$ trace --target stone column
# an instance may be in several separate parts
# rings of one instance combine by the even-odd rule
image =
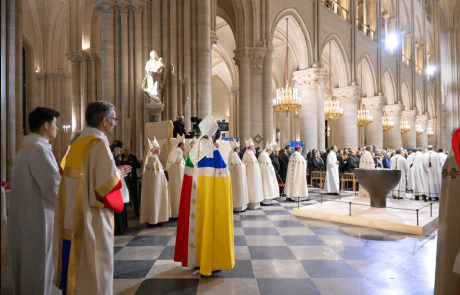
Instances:
[[[285,113],[279,113],[278,115],[280,127],[280,144],[281,148],[285,148],[284,147],[291,139],[291,135],[290,128],[291,130],[290,118],[286,118],[286,117]]]
[[[93,102],[97,101],[97,66],[98,54],[94,52],[93,52],[89,54],[89,55],[91,63],[91,102]]]
[[[184,99],[186,99],[185,106],[185,126],[189,132],[192,127],[190,119],[192,112],[192,106],[191,108],[192,101],[191,82],[192,84],[191,73],[191,25],[190,27],[191,19],[191,5],[190,1],[184,1],[183,5],[184,25],[184,78],[185,90]]]
[[[435,132],[434,136],[430,138],[428,138],[428,145],[432,145],[436,148],[438,148],[436,141],[436,123],[437,119],[436,118],[432,118],[428,120],[428,128],[431,128],[432,131]],[[428,133],[427,131],[427,135],[428,137]]]
[[[381,149],[384,147],[383,138],[382,120],[383,112],[383,107],[386,103],[386,97],[382,96],[377,96],[373,97],[369,97],[363,98],[363,104],[365,105],[365,109],[369,109],[369,113],[373,118],[373,122],[364,128],[366,128],[367,141],[367,145],[371,145],[377,147],[375,148]]]
[[[130,124],[129,125],[130,116],[128,112],[129,108],[129,29],[129,6],[121,6],[120,9],[120,66],[120,84],[121,110],[118,110],[121,118],[120,122],[118,128],[122,128],[122,141],[126,144],[130,142],[131,135]]]
[[[258,52],[250,54],[250,73],[251,71],[250,80],[250,110],[251,132],[250,136],[253,138],[257,135],[263,136],[264,133],[263,122],[264,113],[260,112],[264,110],[263,99],[263,76],[264,52]],[[264,142],[269,139],[264,138]]]
[[[197,19],[196,17],[197,25],[197,70],[198,96],[197,109],[198,117],[203,118],[212,113],[211,74],[211,58],[212,52],[210,39],[211,41],[211,4],[210,0],[197,1]],[[248,97],[249,99],[249,92]]]
[[[265,142],[269,141],[270,142],[274,142],[273,133],[273,99],[272,76],[273,50],[271,47],[265,54],[264,64],[263,69],[263,134],[261,134],[264,138]]]
[[[298,112],[299,122],[300,141],[305,141],[305,146],[309,145],[310,149],[318,149],[318,101],[317,97],[318,89],[318,68],[311,68],[293,72],[293,80],[296,81],[296,86],[299,92],[298,95],[302,102],[302,106]]]
[[[248,140],[251,136],[251,124],[250,111],[251,107],[249,103],[250,101],[250,67],[249,69],[250,58],[244,53],[238,55],[234,58],[238,66],[239,72],[239,101],[240,101],[238,110],[239,118],[238,117],[239,136],[241,140],[241,145],[245,147],[245,139]]]
[[[347,148],[351,147],[356,148],[358,147],[358,136],[357,117],[358,103],[360,100],[362,93],[361,87],[353,86],[346,87],[333,89],[333,95],[336,96],[340,103],[340,106],[343,110],[343,116],[339,119],[332,123],[335,125],[335,144],[339,149],[343,148]]]
[[[317,144],[318,149],[325,149],[325,115],[324,111],[325,91],[325,82],[327,79],[327,70],[323,69],[318,69],[318,78],[317,83],[318,81],[317,98],[317,116],[318,142],[318,146]]]
[[[235,138],[239,136],[239,132],[238,128],[239,124],[238,125],[239,116],[238,109],[239,111],[239,106],[238,104],[239,100],[238,95],[239,91],[239,87],[237,86],[232,86],[231,91],[232,89],[233,102],[233,106],[232,110],[233,112],[232,121],[229,123],[234,127],[232,128],[233,136]]]
[[[81,126],[80,115],[81,114],[80,107],[81,102],[80,101],[81,90],[80,85],[80,58],[79,60],[80,54],[78,53],[70,53],[72,54],[67,54],[67,58],[71,61],[72,77],[72,120],[71,127],[72,131],[81,130]]]
[[[171,120],[176,120],[178,113],[178,84],[179,66],[177,62],[178,58],[177,57],[177,9],[176,0],[169,0],[170,4],[170,27],[169,35],[170,41],[170,59],[171,67],[169,68],[170,72],[169,76],[170,78],[170,110]],[[172,74],[173,68],[174,66],[174,74]],[[210,83],[208,87],[211,87]]]
[[[386,132],[385,137],[385,148],[395,149],[402,148],[401,135],[401,123],[400,125],[402,112],[404,109],[404,104],[394,104],[392,105],[385,105],[386,115],[392,117],[393,122],[395,123],[394,128]]]
[[[80,118],[81,122],[80,125],[81,127],[85,126],[85,113],[87,105],[88,99],[88,61],[89,56],[86,52],[82,51],[80,55],[80,59],[81,79],[81,87],[80,108]]]
[[[40,100],[40,101],[37,106],[45,106],[46,104],[46,89],[45,85],[46,81],[46,74],[41,74],[41,73],[36,75],[39,81]]]
[[[2,181],[6,181],[7,179],[7,159],[7,137],[7,129],[6,125],[7,119],[7,78],[7,57],[6,59],[7,51],[7,32],[8,30],[6,20],[6,1],[1,1],[1,45],[1,86],[1,105],[0,109],[1,115],[1,164],[0,166],[1,172],[0,176]]]
[[[417,110],[409,110],[407,111],[403,111],[402,114],[402,120],[404,121],[408,121],[408,123],[410,127],[410,131],[403,135],[403,148],[408,148],[412,149],[417,147],[416,144],[416,140],[415,123],[418,112]]]
[[[101,83],[102,91],[102,100],[115,104],[115,90],[114,65],[115,61],[114,40],[114,7],[108,4],[104,4],[99,7],[101,11],[101,35],[102,71],[102,79]]]
[[[421,147],[424,151],[427,148],[428,144],[428,139],[427,132],[428,122],[430,118],[430,116],[425,114],[426,115],[418,115],[416,118],[416,125],[421,125],[421,126],[423,130],[423,134],[416,136],[416,141],[417,147]]]
[[[135,55],[135,84],[135,115],[136,113],[135,122],[136,127],[135,131],[135,135],[132,140],[137,142],[136,147],[137,147],[135,151],[137,155],[142,155],[142,145],[137,143],[144,142],[138,139],[143,138],[143,134],[144,118],[143,120],[144,112],[143,108],[144,94],[142,88],[142,83],[144,76],[144,65],[142,57],[143,42],[142,41],[142,26],[143,6],[139,6],[138,8],[134,9],[135,35],[134,49]]]

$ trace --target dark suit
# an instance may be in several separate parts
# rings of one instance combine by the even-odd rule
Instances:
[[[127,211],[126,204],[125,204],[122,212],[118,213],[114,212],[115,231],[114,235],[119,235],[125,232],[128,226],[127,217]],[[112,153],[115,163],[116,167],[123,165],[121,161],[113,154]]]
[[[348,156],[347,165],[347,171],[350,173],[354,173],[354,169],[359,167],[359,158],[356,156],[350,155]]]
[[[325,165],[321,158],[315,158],[313,159],[312,160],[312,171],[323,171],[325,169]]]
[[[141,167],[139,162],[138,161],[136,156],[132,154],[131,153],[128,157],[127,161],[124,161],[125,157],[123,154],[121,163],[124,165],[128,165],[131,166],[132,170],[131,171],[125,179],[129,188],[130,188],[131,192],[131,199],[133,200],[134,210],[135,214],[137,215],[139,211],[139,206],[138,185],[138,179],[136,169],[140,169]]]
[[[287,155],[283,155],[283,158],[281,159],[279,159],[280,168],[279,173],[281,179],[284,184],[286,180],[287,171],[289,162],[289,159]]]
[[[278,182],[279,180],[278,176],[279,174],[280,168],[280,164],[277,156],[273,153],[269,155],[269,156],[272,162],[273,168],[274,166],[275,173],[277,180]]]

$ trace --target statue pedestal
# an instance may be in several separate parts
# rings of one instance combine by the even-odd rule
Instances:
[[[160,103],[150,103],[145,105],[146,113],[146,121],[149,122],[160,122],[161,120],[161,113],[163,112],[164,108],[164,104]]]

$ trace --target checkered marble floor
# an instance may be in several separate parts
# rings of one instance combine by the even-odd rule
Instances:
[[[234,213],[235,251],[236,263],[234,269],[222,271],[210,277],[201,276],[197,271],[183,268],[173,260],[177,219],[172,219],[161,228],[146,228],[138,223],[130,211],[129,231],[120,236],[115,237],[115,251],[114,294],[208,294],[248,294],[274,295],[307,294],[370,294],[374,295],[387,294],[433,294],[437,236],[437,230],[425,236],[417,236],[293,216],[291,210],[299,205],[281,198],[271,206],[265,206],[257,210],[248,210],[242,213]],[[321,189],[309,188],[311,201],[301,203],[301,206],[318,203]],[[344,192],[343,195],[352,195],[354,192]]]

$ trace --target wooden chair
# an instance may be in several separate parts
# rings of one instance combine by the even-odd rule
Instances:
[[[342,190],[346,189],[345,183],[346,185],[348,182],[352,182],[353,186],[353,191],[357,190],[356,189],[356,185],[357,181],[356,177],[354,173],[344,173],[341,178],[342,188]]]
[[[326,171],[322,171],[321,174],[321,182],[320,187],[322,190],[325,181],[326,175]]]
[[[314,181],[318,181],[320,182],[320,186],[321,186],[322,180],[322,175],[321,171],[312,171],[311,174],[311,185],[313,188]]]

